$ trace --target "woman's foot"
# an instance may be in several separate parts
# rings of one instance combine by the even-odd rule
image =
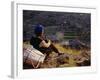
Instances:
[[[65,53],[63,53],[58,53],[58,55],[61,55]]]

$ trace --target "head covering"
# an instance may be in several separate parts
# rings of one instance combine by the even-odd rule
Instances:
[[[40,33],[42,33],[44,30],[44,26],[39,24],[37,26],[36,24],[35,31],[34,30],[35,34]]]

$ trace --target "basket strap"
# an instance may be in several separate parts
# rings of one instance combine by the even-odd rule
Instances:
[[[37,65],[34,67],[37,68],[39,67],[41,62],[39,62],[39,61],[41,57],[38,59]]]

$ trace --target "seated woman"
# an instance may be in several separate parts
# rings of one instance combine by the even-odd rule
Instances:
[[[51,53],[53,51],[57,53],[59,54],[57,55],[61,54],[58,50],[52,43],[51,41],[46,39],[44,36],[44,27],[41,25],[36,25],[34,32],[35,36],[31,38],[30,43],[32,46],[44,54],[44,53],[48,55],[50,54],[48,53]]]

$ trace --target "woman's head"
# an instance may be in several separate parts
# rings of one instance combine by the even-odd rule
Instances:
[[[44,26],[39,24],[37,25],[36,26],[34,32],[36,36],[42,36],[44,32]]]

